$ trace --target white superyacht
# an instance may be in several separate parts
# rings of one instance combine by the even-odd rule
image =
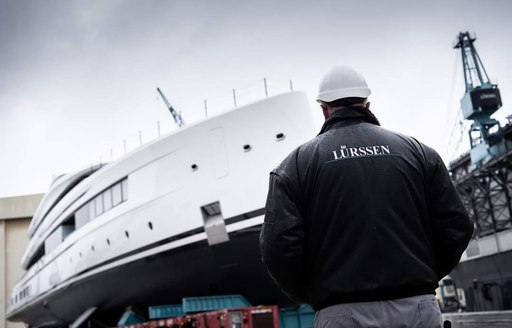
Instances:
[[[178,303],[182,297],[241,293],[253,304],[285,304],[289,302],[273,284],[261,263],[258,242],[259,230],[263,219],[269,172],[293,149],[315,135],[311,109],[304,92],[289,92],[231,110],[163,136],[113,162],[56,178],[41,203],[29,227],[30,242],[21,263],[27,271],[15,287],[8,308],[7,316],[10,321],[22,321],[32,327],[68,326],[89,315],[114,325],[128,305],[143,307],[153,305]]]

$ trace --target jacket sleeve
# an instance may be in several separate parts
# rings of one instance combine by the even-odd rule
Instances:
[[[298,303],[306,303],[306,290],[303,265],[304,225],[297,201],[297,192],[295,184],[283,171],[273,171],[270,176],[269,192],[267,198],[265,219],[260,234],[260,246],[263,262],[273,280],[289,298]]]
[[[473,230],[473,225],[461,200],[453,184],[446,168],[439,155],[434,152],[433,174],[429,193],[430,195],[429,210],[431,219],[434,248],[437,265],[437,271],[438,279],[441,279],[452,271],[458,263],[472,236]]]

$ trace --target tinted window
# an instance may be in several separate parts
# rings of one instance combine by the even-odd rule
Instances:
[[[122,195],[121,182],[119,182],[112,187],[113,205],[114,207],[123,201]]]
[[[127,179],[123,179],[121,183],[122,183],[122,200],[125,201],[127,200],[128,196],[128,188]]]
[[[95,216],[98,216],[102,214],[103,212],[103,199],[101,194],[97,196],[94,201],[95,205]]]
[[[103,199],[104,210],[105,212],[112,208],[112,190],[109,188],[102,193]]]
[[[93,217],[93,210],[92,212],[93,207],[90,202],[85,204],[80,208],[80,209],[76,211],[75,216],[75,223],[77,230],[80,226],[81,227],[91,220]]]

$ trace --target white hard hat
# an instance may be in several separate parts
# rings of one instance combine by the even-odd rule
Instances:
[[[371,93],[371,91],[368,87],[366,81],[362,75],[350,66],[334,66],[323,77],[319,85],[319,93],[317,97],[317,101],[330,102],[339,99],[352,97],[367,98]]]

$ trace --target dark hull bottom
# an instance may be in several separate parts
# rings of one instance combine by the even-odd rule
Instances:
[[[512,250],[498,254],[460,263],[450,275],[458,288],[464,289],[467,306],[465,307],[469,311],[480,311],[503,310],[512,309]]]
[[[51,325],[68,325],[87,309],[94,306],[99,308],[93,317],[110,326],[115,326],[127,306],[132,305],[145,311],[148,306],[180,303],[183,297],[231,294],[241,294],[247,298],[252,305],[273,305],[288,306],[292,304],[273,283],[261,262],[258,240],[260,227],[255,227],[231,233],[229,242],[211,247],[204,241],[200,242],[136,261],[80,281],[54,294],[29,308],[11,319],[21,320],[34,327],[51,323]]]

